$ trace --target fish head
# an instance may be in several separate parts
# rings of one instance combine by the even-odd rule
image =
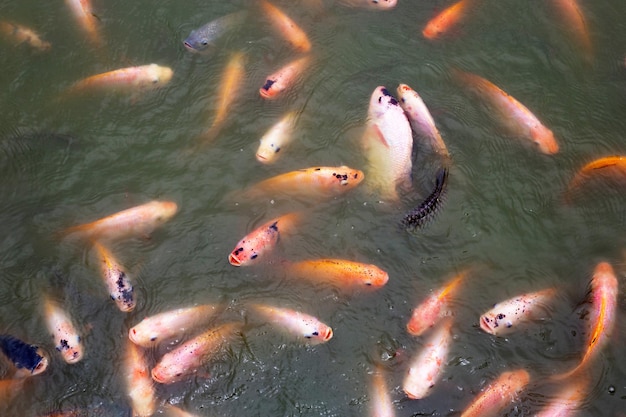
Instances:
[[[378,288],[384,286],[388,282],[389,278],[388,273],[382,270],[378,270],[368,274],[365,281],[365,285],[372,287]]]
[[[156,332],[152,332],[152,329],[147,326],[143,325],[137,325],[129,330],[129,338],[135,345],[142,346],[146,347],[151,345],[157,341],[158,333]]]
[[[268,141],[262,141],[256,154],[256,158],[259,162],[267,164],[274,162],[275,157],[281,149],[281,147],[276,145],[274,142]]]
[[[152,204],[153,214],[155,221],[159,224],[165,223],[173,217],[177,213],[178,209],[177,203],[170,201],[157,201]]]
[[[371,95],[369,104],[368,115],[371,120],[374,120],[380,117],[387,112],[390,107],[399,106],[399,102],[393,96],[386,87],[382,86],[378,86]]]
[[[190,33],[190,34],[183,42],[183,44],[187,50],[196,53],[201,53],[205,54],[211,51],[213,45],[210,40],[205,33],[201,33],[195,30]]]
[[[382,10],[394,8],[397,4],[397,0],[371,0],[369,4],[370,8],[373,9],[377,9]]]
[[[230,264],[237,267],[241,266],[246,265],[249,261],[254,260],[258,257],[257,251],[253,250],[248,250],[241,244],[236,247],[229,255],[228,259]]]
[[[513,323],[508,319],[506,314],[500,313],[491,312],[484,314],[480,317],[480,325],[481,329],[487,333],[491,334],[496,335],[505,331],[513,326]]]
[[[268,78],[263,86],[259,90],[261,97],[265,99],[274,99],[281,90],[276,82],[278,80],[274,79]]]
[[[31,371],[31,375],[37,375],[42,373],[47,369],[49,362],[49,357],[47,353],[40,348],[37,351],[38,356],[39,354],[40,359],[30,371]]]
[[[434,20],[430,22],[429,22],[423,30],[422,33],[424,37],[430,40],[432,40],[436,38],[441,35],[444,31],[440,24],[439,20]]]
[[[166,85],[171,79],[173,75],[173,71],[171,68],[157,65],[158,64],[150,64],[148,71],[148,82],[154,87]]]
[[[183,373],[174,369],[175,367],[165,365],[161,364],[157,364],[152,370],[151,373],[153,380],[159,383],[164,384],[175,382],[180,379]]]
[[[333,332],[332,328],[323,324],[321,324],[316,328],[309,334],[305,334],[305,338],[309,340],[314,343],[324,343],[330,340],[333,336]]]
[[[61,341],[61,347],[56,347],[61,353],[64,360],[69,364],[73,364],[79,362],[83,356],[83,352],[82,345],[78,342],[71,346],[67,344],[67,340],[63,345],[64,340]]]
[[[531,128],[530,132],[532,140],[538,145],[541,151],[546,154],[556,154],[559,150],[559,146],[551,130],[542,125],[538,125]]]
[[[342,191],[346,188],[350,189],[355,187],[363,181],[364,177],[364,173],[357,169],[350,168],[346,166],[339,167],[331,173],[330,181],[332,182],[333,189],[341,189]]]

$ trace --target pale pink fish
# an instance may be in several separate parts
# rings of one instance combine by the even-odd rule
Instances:
[[[501,302],[494,305],[495,306],[480,317],[480,327],[486,332],[497,336],[501,336],[509,333],[515,330],[519,324],[537,318],[538,312],[545,307],[553,299],[556,294],[556,290],[552,288],[539,291],[520,295]]]
[[[16,45],[27,44],[35,49],[39,51],[45,51],[50,49],[51,45],[49,42],[42,40],[39,34],[32,29],[16,23],[5,21],[0,21],[0,32],[7,40]]]
[[[361,8],[378,11],[390,10],[396,7],[397,3],[397,0],[339,0],[340,4],[350,7]]]
[[[301,312],[286,308],[282,308],[266,305],[250,305],[253,310],[267,320],[288,332],[313,344],[328,342],[333,336],[332,328],[318,320],[317,318]]]
[[[562,15],[566,26],[576,39],[577,45],[586,61],[590,62],[593,57],[593,48],[588,28],[585,17],[579,5],[577,0],[553,0],[553,3]]]
[[[573,417],[577,415],[583,402],[588,394],[588,378],[576,378],[566,383],[540,412],[535,414],[534,417]]]
[[[66,236],[75,233],[81,237],[107,240],[112,239],[118,239],[131,236],[138,237],[145,237],[157,227],[170,219],[176,214],[178,207],[176,203],[169,201],[156,201],[156,200],[118,212],[92,222],[71,227],[61,233]]]
[[[56,349],[67,363],[72,364],[79,362],[83,357],[83,347],[80,336],[67,312],[58,304],[54,301],[47,297],[44,297],[44,318],[48,329],[53,339]]]
[[[461,417],[492,417],[502,415],[501,412],[505,407],[515,400],[520,391],[530,382],[530,376],[526,370],[519,369],[517,370],[503,372],[498,378],[483,389],[461,415]]]
[[[572,370],[564,374],[556,376],[557,379],[565,379],[587,368],[605,345],[610,340],[616,319],[616,311],[618,307],[617,301],[619,292],[617,278],[611,265],[606,262],[599,262],[595,268],[593,276],[591,280],[590,287],[591,294],[590,297],[591,306],[590,317],[590,332],[586,343],[584,356],[579,364]]]
[[[385,380],[385,377],[381,368],[378,365],[372,375],[372,378],[370,390],[370,396],[371,408],[370,417],[395,417],[395,411],[388,386]]]
[[[452,340],[452,334],[451,330],[452,322],[452,318],[447,318],[439,325],[425,343],[420,352],[410,363],[406,376],[403,383],[403,390],[410,399],[421,399],[429,395],[431,390],[441,377],[443,368],[447,361],[449,350]]]
[[[127,343],[125,356],[123,373],[125,377],[127,394],[130,399],[132,410],[132,417],[148,417],[153,415],[156,410],[156,394],[147,359],[143,350],[138,346],[132,343]]]
[[[256,154],[256,159],[260,162],[266,164],[274,163],[282,153],[278,153],[285,150],[283,149],[292,142],[294,138],[295,123],[297,119],[297,113],[293,111],[283,116],[278,122],[271,126],[269,130],[261,137],[259,147]]]
[[[133,287],[131,282],[125,269],[114,256],[108,248],[95,240],[93,244],[95,249],[98,262],[100,266],[101,275],[108,289],[111,299],[114,300],[120,311],[125,312],[131,311],[135,308],[136,304]]]
[[[98,19],[94,13],[90,0],[66,0],[66,4],[67,4],[82,30],[87,34],[90,42],[96,46],[101,46],[102,42],[99,32],[98,25]]]
[[[400,84],[397,89],[398,98],[401,106],[407,115],[413,130],[418,134],[423,136],[429,140],[431,145],[435,151],[444,157],[448,158],[449,154],[448,150],[434,121],[428,109],[419,94],[409,86],[405,84]]]
[[[371,95],[365,132],[361,142],[366,154],[368,169],[366,181],[372,189],[379,193],[382,199],[399,200],[398,187],[407,190],[411,187],[412,155],[413,140],[411,128],[408,120],[398,101],[394,98],[384,86],[378,86]]]
[[[182,335],[187,331],[208,322],[214,318],[219,309],[217,305],[208,304],[171,310],[159,313],[155,315],[145,318],[129,330],[129,339],[135,344],[147,348],[168,339]]]
[[[450,281],[440,288],[433,292],[413,310],[412,315],[407,325],[407,331],[414,336],[418,336],[434,325],[440,319],[448,314],[448,306],[451,296],[456,290],[458,286],[467,274],[469,272],[466,270],[457,275]]]
[[[163,384],[170,384],[181,380],[197,372],[198,368],[202,366],[209,360],[220,352],[225,343],[236,335],[241,328],[241,323],[227,323],[211,329],[183,343],[164,355],[158,362],[152,370],[152,378],[156,381]]]

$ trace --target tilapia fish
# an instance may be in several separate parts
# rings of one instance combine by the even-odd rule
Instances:
[[[402,220],[402,225],[409,230],[416,230],[424,226],[436,216],[444,200],[448,174],[448,169],[444,167],[440,169],[437,175],[435,187],[429,196],[414,209],[405,214],[404,218]]]

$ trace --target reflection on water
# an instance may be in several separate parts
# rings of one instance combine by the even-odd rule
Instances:
[[[58,410],[78,410],[77,415],[128,415],[130,411],[123,375],[123,361],[128,329],[148,315],[194,304],[223,303],[226,318],[246,323],[242,336],[193,379],[155,388],[160,406],[169,402],[198,415],[232,415],[339,416],[368,414],[373,406],[369,388],[375,366],[381,364],[397,415],[458,415],[486,385],[504,371],[523,367],[532,375],[529,387],[504,413],[519,416],[534,415],[558,390],[546,377],[572,368],[581,358],[586,338],[586,324],[577,313],[597,261],[611,261],[624,287],[623,197],[617,184],[589,182],[569,205],[562,194],[577,169],[594,159],[623,152],[626,71],[623,67],[626,5],[620,0],[582,4],[593,45],[593,63],[584,61],[568,26],[548,3],[484,0],[468,11],[461,25],[445,38],[428,42],[420,33],[428,20],[453,2],[441,0],[422,3],[403,0],[391,11],[377,12],[349,7],[333,1],[275,1],[310,35],[312,61],[304,77],[281,100],[263,101],[257,93],[269,74],[298,55],[271,28],[255,2],[192,2],[182,6],[166,1],[93,1],[103,46],[94,48],[63,2],[0,1],[0,18],[35,28],[53,47],[44,52],[0,40],[0,176],[0,331],[45,348],[52,356],[48,371],[27,380],[11,401],[2,401],[2,416],[38,416]],[[364,187],[321,201],[274,196],[233,202],[225,196],[272,176],[309,166],[366,166],[360,145],[370,94],[380,84],[392,90],[404,82],[419,92],[433,116],[452,157],[446,201],[436,219],[425,229],[409,234],[399,226],[402,215],[432,192],[439,161],[420,140],[414,145],[413,188],[396,203],[382,202]],[[115,242],[111,248],[132,277],[138,303],[133,313],[121,313],[108,297],[87,243],[59,238],[59,231],[155,199],[177,201],[179,213],[149,236]],[[425,342],[405,332],[413,308],[433,290],[468,266],[473,268],[460,293],[452,300],[454,340],[442,378],[425,400],[410,401],[400,387],[409,361]],[[488,108],[456,86],[448,71],[453,67],[473,72],[493,81],[530,108],[552,129],[562,148],[551,157],[502,132]],[[612,338],[596,360],[580,416],[619,416],[626,407],[626,365],[619,349],[626,341],[623,289]],[[342,258],[378,265],[389,273],[389,282],[381,289],[348,291],[309,282],[296,282],[280,267],[283,260]],[[58,98],[73,82],[94,74],[152,62],[173,68],[174,76],[165,87],[139,95],[95,93],[67,100]],[[478,326],[478,317],[496,302],[548,287],[557,287],[557,295],[544,318],[503,339],[486,334]],[[295,233],[280,239],[268,265],[234,268],[227,256],[241,237],[270,219],[295,210],[306,210],[306,218]],[[304,345],[249,316],[248,302],[285,306],[311,314],[333,327],[334,338],[322,345]],[[42,316],[43,295],[52,292],[63,295],[65,306],[84,335],[85,358],[68,366],[53,349]],[[246,55],[245,75],[218,137],[202,150],[190,154],[195,139],[211,122],[217,109],[218,84],[230,56],[239,51]],[[215,18],[244,9],[253,11],[244,25],[220,38],[216,50],[208,55],[190,53],[181,43],[191,31]],[[254,159],[260,137],[289,110],[299,114],[294,140],[274,165],[263,165]],[[150,366],[175,344],[147,350]],[[4,359],[0,362],[0,376],[9,377],[12,371]]]

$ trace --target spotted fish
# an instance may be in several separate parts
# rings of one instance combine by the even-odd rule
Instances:
[[[402,225],[409,230],[416,230],[424,226],[436,216],[444,200],[447,182],[446,182],[448,175],[448,169],[444,167],[439,170],[437,176],[434,190],[431,193],[419,206],[405,214],[404,218],[402,220]]]

